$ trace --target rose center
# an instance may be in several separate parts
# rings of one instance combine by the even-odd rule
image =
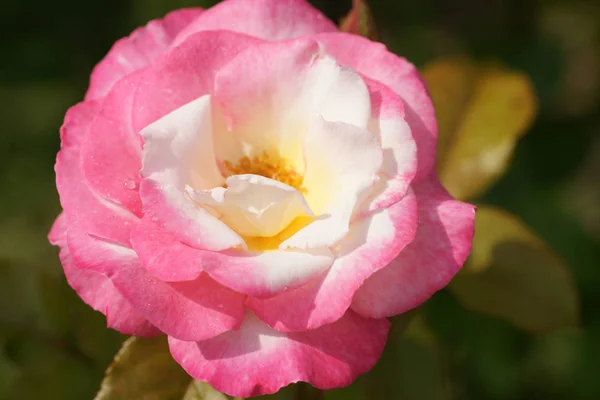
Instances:
[[[226,172],[226,176],[246,174],[251,174],[258,175],[281,182],[295,188],[302,194],[306,194],[307,190],[303,185],[303,176],[295,171],[286,160],[278,156],[274,156],[265,151],[260,155],[252,158],[245,156],[241,158],[235,165],[228,161],[224,161],[223,165]]]

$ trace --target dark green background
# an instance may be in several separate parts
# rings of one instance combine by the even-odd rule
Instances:
[[[510,170],[483,200],[519,215],[571,265],[582,300],[582,327],[532,337],[503,322],[463,310],[448,292],[440,292],[425,307],[425,315],[446,349],[434,371],[448,373],[450,390],[454,399],[600,399],[600,106],[598,102],[600,71],[600,1],[487,0],[372,0],[371,4],[384,41],[393,50],[421,66],[443,55],[467,54],[480,59],[497,58],[530,74],[540,98],[540,114],[529,134],[519,144]],[[105,328],[104,318],[84,305],[64,281],[56,251],[47,243],[46,234],[60,208],[54,184],[53,162],[59,147],[58,130],[67,107],[83,99],[90,71],[116,40],[148,21],[178,7],[214,3],[200,0],[112,0],[92,1],[70,0],[40,1],[2,0],[0,10],[0,399],[91,399],[110,360],[123,337]],[[403,399],[437,400],[439,394],[429,385],[430,361],[408,354],[402,367],[378,367],[378,373],[391,376],[394,384],[407,386]],[[350,1],[313,1],[335,21],[348,11]]]

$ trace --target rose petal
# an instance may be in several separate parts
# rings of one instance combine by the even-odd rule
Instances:
[[[229,0],[212,7],[180,33],[173,45],[177,46],[184,41],[192,34],[200,31],[215,30],[229,30],[246,34],[268,40],[284,40],[324,32],[334,32],[338,30],[335,24],[328,19],[319,11],[303,0]]]
[[[60,247],[60,258],[67,281],[71,287],[75,290],[85,303],[106,316],[108,327],[115,329],[125,334],[148,337],[158,335],[160,331],[134,310],[106,276],[92,271],[79,269],[72,260],[66,237],[68,227],[66,217],[63,212],[55,221],[49,235],[49,239],[52,244]]]
[[[459,271],[470,251],[474,228],[474,206],[454,200],[442,187],[435,175],[427,179],[414,187],[418,202],[419,224],[415,240],[403,250],[400,254],[390,265],[371,276],[357,292],[352,303],[352,309],[366,317],[379,318],[401,314],[419,305],[430,297],[437,291],[446,286],[455,274]]]
[[[238,292],[261,298],[272,297],[278,293],[298,287],[327,270],[331,265],[334,259],[333,253],[326,249],[308,252],[272,250],[262,251],[251,251],[239,249],[232,249],[219,252],[199,251],[198,255],[205,271],[218,282]]]
[[[299,381],[305,381],[320,389],[330,389],[349,385],[356,377],[372,368],[383,350],[390,324],[386,319],[374,320],[362,318],[350,311],[342,318],[336,322],[311,331],[284,334],[271,329],[249,312],[241,328],[209,340],[194,343],[169,338],[171,353],[175,359],[194,378],[209,383],[218,390],[233,396],[248,397],[274,393],[284,386]]]
[[[133,248],[137,253],[141,263],[151,274],[160,280],[170,282],[195,280],[199,277],[203,270],[201,259],[198,257],[197,250],[181,242],[177,238],[163,230],[147,217],[143,217],[139,222],[135,224],[131,232],[131,241]]]
[[[144,204],[144,213],[166,231],[185,243],[195,247],[213,250],[219,250],[245,244],[243,239],[226,225],[205,209],[193,203],[184,190],[188,185],[198,189],[206,189],[222,185],[224,181],[216,166],[213,152],[210,96],[206,95],[181,107],[145,128],[141,133],[144,139],[142,178],[140,193]]]
[[[91,112],[90,107],[81,105],[70,113],[62,131],[64,141],[57,163],[57,179],[63,205],[69,228],[67,240],[73,263],[80,269],[103,272],[110,277],[115,287],[133,306],[138,313],[149,320],[162,331],[169,332],[174,336],[194,340],[210,337],[237,327],[243,318],[244,297],[218,285],[208,277],[198,278],[202,282],[192,281],[193,288],[189,288],[187,283],[169,285],[153,278],[141,268],[135,252],[129,248],[130,226],[138,221],[134,216],[108,203],[103,203],[87,189],[78,169],[77,139],[87,128],[88,118],[79,118],[83,112]],[[210,326],[197,324],[198,320],[213,320]],[[184,319],[180,315],[192,315],[200,319]]]
[[[168,14],[164,18],[151,21],[144,27],[136,29],[131,35],[116,42],[102,61],[93,70],[90,81],[90,86],[85,96],[86,100],[102,98],[108,93],[115,83],[126,75],[144,67],[149,64],[169,48],[178,33],[204,11],[199,8],[189,8],[174,11]]]
[[[167,234],[151,221],[145,218],[133,228],[132,241],[144,267],[153,275],[164,281],[186,281],[195,279],[205,269],[214,279],[223,285],[241,293],[249,294],[259,297],[269,297],[281,292],[301,285],[326,270],[334,260],[332,252],[326,251],[312,253],[274,250],[262,251],[250,251],[239,249],[234,249],[218,252],[200,250],[181,243],[171,235]]]
[[[57,186],[61,203],[68,221],[68,226],[75,226],[86,234],[93,235],[124,245],[129,245],[130,225],[138,219],[127,210],[100,198],[89,190],[80,170],[80,143],[87,133],[91,122],[100,108],[100,103],[94,101],[81,103],[73,107],[68,111],[61,129],[62,146],[57,158],[55,169],[57,177]]]
[[[388,51],[384,45],[359,36],[343,33],[325,33],[314,36],[323,45],[326,52],[334,56],[339,63],[350,67],[362,75],[378,81],[388,86],[402,98],[405,103],[406,120],[411,130],[417,145],[418,170],[416,179],[421,180],[428,176],[435,163],[435,156],[437,133],[437,126],[433,104],[427,92],[425,85],[416,68],[406,60]]]
[[[356,207],[372,187],[382,164],[383,154],[377,136],[364,129],[340,122],[328,122],[318,117],[306,134],[304,145],[306,168],[304,182],[307,192],[306,198],[311,208],[319,218],[282,243],[280,249],[292,248],[307,249],[332,246],[344,237],[348,232],[351,219]]]
[[[414,237],[417,225],[416,198],[412,192],[403,199],[389,208],[370,215],[362,220],[354,222],[349,233],[336,248],[337,257],[330,269],[321,276],[310,281],[298,288],[267,299],[248,298],[247,305],[263,320],[278,331],[301,331],[314,329],[337,320],[342,317],[350,306],[354,294],[368,277],[377,271],[387,266]]]
[[[257,175],[246,174],[230,176],[226,181],[227,188],[219,187],[211,190],[199,191],[189,191],[190,197],[196,202],[210,207],[219,213],[222,221],[240,235],[251,237],[270,237],[278,234],[291,224],[296,218],[313,215],[304,198],[298,190],[286,184]]]
[[[96,271],[102,271],[111,281],[114,286],[133,307],[136,311],[164,333],[185,340],[202,340],[239,327],[243,319],[245,296],[234,292],[220,285],[205,274],[193,281],[168,283],[158,280],[141,267],[137,254],[132,250],[105,240],[82,234],[71,227],[68,232],[68,245],[75,265],[80,269]]]
[[[417,147],[410,128],[405,120],[404,105],[402,99],[386,86],[377,81],[362,77],[369,89],[372,105],[372,114],[368,130],[379,137],[383,153],[383,161],[382,166],[378,174],[379,178],[368,198],[364,201],[358,214],[367,213],[386,208],[395,203],[404,197],[417,172]]]
[[[245,154],[232,155],[223,153],[217,144],[217,158],[237,163],[239,157],[246,155],[260,155],[264,152],[271,153],[286,159],[297,172],[303,172],[302,145],[303,137],[311,121],[318,115],[329,121],[338,121],[366,128],[370,114],[370,102],[367,88],[360,76],[347,68],[341,68],[334,59],[326,55],[315,41],[309,38],[302,38],[293,41],[261,44],[240,54],[220,70],[215,79],[215,99],[224,109],[230,132],[218,133],[223,136],[233,134],[244,144]]]
[[[166,53],[145,69],[143,75],[134,95],[133,103],[135,112],[132,116],[132,124],[135,132],[139,132],[148,125],[184,105],[202,96],[214,93],[214,76],[222,67],[239,53],[265,42],[259,39],[226,30],[195,33],[184,43]]]
[[[183,340],[201,340],[213,337],[228,331],[238,329],[244,317],[244,306],[245,296],[234,292],[220,285],[205,274],[193,281],[165,283],[153,277],[142,267],[135,263],[130,263],[127,268],[121,268],[109,277],[115,286],[140,314],[144,316],[163,332],[173,337]]]
[[[142,205],[138,191],[139,185],[139,173],[141,166],[141,142],[139,136],[132,130],[131,123],[132,103],[132,94],[137,86],[142,72],[136,72],[119,81],[104,100],[101,109],[95,117],[81,145],[81,169],[90,189],[104,199],[126,209],[137,216],[142,216]]]

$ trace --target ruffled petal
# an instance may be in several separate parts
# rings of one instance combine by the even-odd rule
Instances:
[[[390,324],[386,319],[375,320],[362,318],[350,311],[336,322],[314,330],[286,334],[274,331],[252,314],[248,313],[241,328],[206,341],[190,342],[169,338],[171,353],[175,359],[194,378],[209,383],[218,390],[233,396],[250,397],[274,393],[282,387],[294,382],[305,381],[320,389],[330,389],[349,385],[359,375],[371,369],[380,356],[385,344]]]
[[[192,281],[166,283],[155,278],[146,271],[139,263],[129,263],[128,268],[121,268],[110,276],[114,285],[133,306],[138,312],[149,320],[163,332],[173,337],[183,340],[202,340],[213,337],[228,331],[238,329],[244,317],[244,306],[245,296],[230,290],[220,285],[205,274]]]
[[[58,154],[55,167],[57,184],[60,200],[70,227],[76,227],[87,235],[103,238],[125,246],[129,246],[130,226],[137,221],[137,217],[124,208],[100,198],[89,189],[80,169],[80,144],[87,133],[90,125],[99,111],[101,104],[96,101],[81,103],[71,108],[67,113],[64,124],[61,128],[61,149]]]
[[[240,54],[220,70],[215,79],[215,100],[223,107],[227,120],[229,131],[217,133],[221,135],[234,135],[243,145],[244,153],[227,160],[235,164],[241,156],[259,156],[265,152],[282,157],[299,173],[303,172],[302,144],[304,135],[313,119],[319,115],[328,121],[343,122],[366,129],[370,115],[369,93],[366,86],[358,74],[347,68],[340,67],[335,60],[324,53],[318,43],[309,37],[291,41],[261,44]],[[224,156],[217,145],[217,159],[235,156],[230,154]]]
[[[383,153],[377,136],[366,130],[340,122],[328,122],[318,117],[306,134],[304,145],[304,154],[306,165],[306,172],[304,176],[304,185],[307,191],[306,198],[311,208],[318,218],[313,222],[282,243],[280,249],[290,248],[305,249],[329,247],[334,245],[348,233],[351,220],[355,210],[372,188],[382,164]]]
[[[174,43],[175,46],[185,41],[190,35],[200,31],[215,30],[228,30],[242,33],[267,40],[279,41],[297,37],[311,35],[322,32],[338,32],[337,26],[319,11],[304,0],[229,0],[221,3],[209,9],[179,34]]]
[[[108,93],[115,83],[126,75],[144,67],[149,64],[169,48],[178,33],[204,11],[199,8],[188,8],[171,12],[162,19],[152,20],[144,27],[136,29],[131,35],[116,42],[102,61],[93,70],[90,81],[90,86],[86,94],[86,100],[102,98]]]
[[[385,84],[401,97],[405,104],[405,118],[411,130],[417,146],[418,169],[416,179],[421,180],[428,176],[432,170],[435,163],[436,152],[437,126],[433,105],[425,85],[416,68],[406,60],[388,51],[384,45],[359,36],[343,33],[327,33],[314,36],[324,47],[325,51],[335,57],[339,63],[350,67],[362,75]]]
[[[198,256],[196,249],[181,242],[177,238],[161,229],[158,225],[151,221],[149,217],[145,217],[136,223],[131,231],[131,241],[133,248],[137,253],[141,263],[152,275],[161,280],[167,282],[188,281],[197,279],[203,271],[201,259]]]
[[[142,205],[138,191],[139,187],[139,173],[141,166],[141,140],[131,126],[132,102],[133,94],[138,84],[141,75],[140,71],[126,77],[117,83],[103,102],[99,112],[92,120],[90,128],[81,145],[81,169],[84,177],[90,189],[105,200],[126,209],[137,216],[142,216]]]
[[[228,62],[240,53],[265,42],[259,39],[238,33],[224,30],[199,32],[190,37],[186,42],[164,54],[146,68],[134,95],[133,105],[135,112],[132,116],[132,124],[134,132],[139,132],[148,125],[184,105],[202,96],[213,93],[215,74]]]
[[[462,266],[470,251],[474,230],[475,206],[454,200],[441,185],[436,176],[432,176],[414,187],[418,202],[419,224],[415,240],[402,251],[390,265],[371,276],[357,292],[352,303],[352,308],[364,317],[380,318],[400,314],[418,306],[439,290],[446,286]]]
[[[88,117],[95,107],[82,105],[70,112],[63,128],[63,146],[57,160],[57,181],[68,225],[67,243],[74,266],[85,272],[100,272],[102,277],[109,277],[116,290],[106,294],[113,294],[118,300],[117,292],[121,294],[139,315],[152,321],[160,330],[188,340],[197,340],[211,337],[238,327],[243,318],[245,297],[220,286],[206,275],[194,281],[177,284],[168,284],[155,279],[141,267],[136,253],[130,248],[129,239],[131,227],[139,221],[135,216],[109,202],[102,201],[87,189],[79,168],[78,139],[87,130],[90,119],[78,114],[86,112]],[[206,325],[196,323],[205,320],[214,322]],[[87,276],[80,273],[81,280]],[[194,318],[186,319],[191,314]]]
[[[388,265],[413,239],[417,228],[417,207],[416,198],[413,193],[409,193],[400,201],[389,208],[372,214],[353,224],[349,233],[336,248],[337,258],[327,272],[298,288],[267,299],[248,298],[247,305],[263,320],[278,331],[303,331],[317,328],[325,324],[331,323],[341,318],[350,306],[354,294],[369,276]]]
[[[68,230],[68,244],[74,264],[80,269],[92,271],[101,271],[136,311],[164,333],[185,340],[201,340],[215,336],[233,329],[237,329],[243,320],[245,296],[234,292],[220,285],[205,274],[192,281],[166,283],[154,277],[141,266],[138,256],[132,249],[112,243],[103,239],[83,234],[73,227]]]
[[[237,233],[243,236],[252,237],[271,237],[280,233],[297,218],[314,216],[301,193],[293,187],[277,181],[257,175],[245,174],[247,175],[235,175],[227,178],[226,183],[227,188],[221,187],[203,191],[188,191],[191,198],[198,203],[209,207],[219,213],[220,219]]]
[[[108,278],[102,274],[87,270],[78,269],[72,260],[66,237],[68,227],[65,214],[61,214],[54,223],[49,235],[49,239],[52,244],[60,247],[60,258],[67,281],[71,287],[75,290],[85,303],[106,316],[107,326],[125,334],[147,337],[157,335],[161,332],[138,313],[123,297]]]
[[[133,245],[140,258],[142,265],[154,276],[168,282],[187,281],[195,279],[204,271],[221,284],[237,292],[260,297],[269,297],[281,292],[301,285],[327,270],[335,258],[331,252],[325,251],[315,253],[272,250],[258,251],[235,249],[218,252],[204,251],[185,245],[172,236],[163,231],[149,219],[145,218],[132,230],[132,239]]]
[[[243,239],[225,224],[204,208],[197,205],[191,200],[186,192],[186,187],[190,186],[196,189],[207,189],[222,185],[224,181],[216,166],[212,143],[211,103],[210,96],[205,95],[179,108],[145,128],[141,133],[144,139],[142,178],[140,191],[144,207],[144,213],[166,231],[185,243],[196,247],[213,250],[220,250],[245,244]]]
[[[331,265],[335,256],[327,249],[316,251],[285,251],[277,250],[257,251],[237,249],[232,249],[219,252],[198,251],[201,262],[205,271],[218,282],[238,292],[261,298],[266,298],[291,289],[298,287],[327,270]]]
[[[377,81],[362,77],[369,89],[372,105],[372,114],[368,130],[379,138],[383,152],[383,160],[382,167],[378,173],[378,179],[368,197],[363,203],[358,213],[360,215],[389,207],[404,197],[417,173],[417,147],[410,128],[405,119],[404,104],[401,98],[386,86]]]

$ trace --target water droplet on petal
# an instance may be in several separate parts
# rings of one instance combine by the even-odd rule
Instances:
[[[129,180],[124,182],[124,187],[127,189],[133,190],[137,188],[137,183],[134,181]]]

